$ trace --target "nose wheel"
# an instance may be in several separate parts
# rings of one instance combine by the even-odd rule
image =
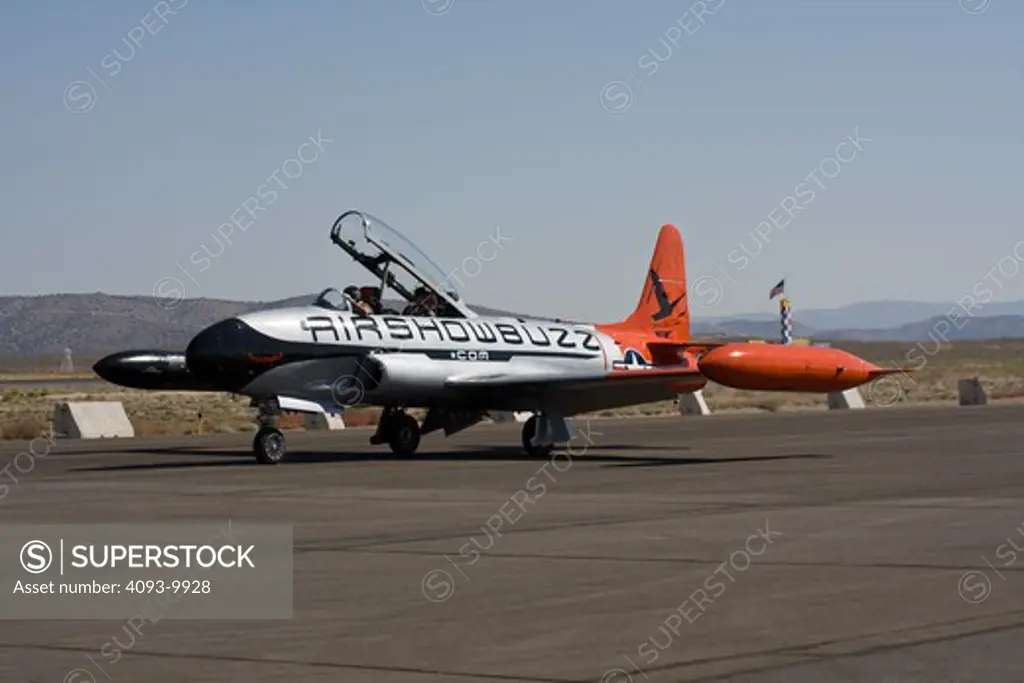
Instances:
[[[253,443],[253,450],[258,464],[275,465],[282,461],[286,453],[285,437],[281,431],[275,427],[263,426],[258,430]]]
[[[421,439],[421,430],[418,421],[399,408],[388,408],[383,412],[379,421],[376,433],[370,439],[370,443],[375,445],[385,443],[389,445],[394,454],[404,456],[415,454]]]
[[[257,462],[262,465],[275,465],[281,463],[286,454],[286,446],[285,437],[278,427],[278,418],[281,413],[279,405],[276,400],[267,400],[254,403],[259,410],[258,422],[260,426],[253,440],[253,452]]]

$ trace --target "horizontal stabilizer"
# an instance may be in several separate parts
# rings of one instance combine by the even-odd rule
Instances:
[[[664,379],[698,377],[702,377],[701,373],[694,365],[676,364],[661,366],[655,365],[645,370],[616,370],[606,374],[605,379],[612,380],[635,380],[641,377]]]
[[[651,353],[652,361],[655,366],[664,366],[680,364],[683,352],[699,356],[712,349],[727,345],[723,342],[677,341],[654,341],[646,343]]]

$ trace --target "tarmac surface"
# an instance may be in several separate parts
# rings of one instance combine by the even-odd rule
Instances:
[[[273,468],[253,464],[247,435],[57,443],[46,457],[25,461],[0,503],[3,523],[220,522],[226,520],[294,523],[294,618],[270,621],[157,621],[133,636],[121,621],[0,621],[0,681],[29,681],[274,682],[581,681],[610,683],[686,681],[1004,683],[1024,680],[1024,562],[1015,549],[1024,549],[1024,407],[890,408],[852,412],[579,421],[571,455],[533,461],[520,454],[517,424],[483,425],[449,439],[426,436],[420,455],[403,459],[367,444],[368,430],[289,434],[290,461]],[[0,466],[6,465],[27,443],[0,444]],[[123,655],[113,662],[108,645],[116,637]]]

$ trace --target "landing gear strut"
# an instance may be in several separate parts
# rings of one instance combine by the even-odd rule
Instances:
[[[548,458],[558,444],[568,444],[572,438],[565,418],[559,415],[542,412],[534,415],[527,420],[523,427],[522,434],[522,441],[524,449],[529,456],[535,458]]]
[[[400,408],[389,407],[385,409],[380,418],[376,433],[370,437],[370,443],[376,445],[387,442],[395,455],[412,455],[418,448],[421,437],[421,430],[418,421]]]
[[[259,414],[258,420],[260,425],[253,442],[253,450],[257,463],[265,465],[275,465],[281,462],[286,454],[286,448],[285,437],[278,427],[278,418],[281,411],[275,400],[258,402]]]

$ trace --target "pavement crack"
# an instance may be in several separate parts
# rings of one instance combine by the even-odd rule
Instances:
[[[448,670],[428,668],[391,666],[302,660],[268,657],[264,658],[239,656],[179,653],[145,652],[134,650],[129,655],[158,659],[193,660],[216,662],[251,664],[268,664],[343,670],[354,670],[413,674],[459,678],[475,678],[499,681],[517,681],[529,683],[575,683],[570,679],[520,676],[504,674]],[[94,653],[96,648],[18,643],[0,643],[0,649],[29,649],[41,651]]]

